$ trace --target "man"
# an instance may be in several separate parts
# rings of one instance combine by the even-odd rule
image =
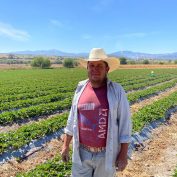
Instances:
[[[109,80],[107,77],[108,72],[115,70],[118,66],[118,60],[109,58],[106,55],[103,49],[99,48],[93,48],[90,53],[88,60],[82,61],[82,65],[87,68],[88,74],[88,79],[79,83],[75,92],[70,112],[65,130],[64,142],[61,153],[63,161],[67,162],[69,158],[69,145],[73,136],[72,177],[113,177],[117,169],[121,171],[124,170],[127,164],[127,158],[128,144],[131,138],[131,125],[129,104],[126,97],[125,92],[120,85]]]

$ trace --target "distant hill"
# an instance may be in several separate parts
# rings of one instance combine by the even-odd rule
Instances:
[[[15,54],[30,55],[41,55],[52,56],[56,56],[71,57],[87,57],[88,54],[86,53],[69,53],[60,51],[60,50],[53,49],[51,50],[43,50],[29,51],[31,50],[27,51],[21,51],[11,52],[11,54]]]
[[[170,59],[173,60],[177,59],[177,52],[173,53],[156,54],[150,54],[137,52],[127,51],[118,51],[120,52],[116,52],[109,54],[112,56],[120,57],[124,57],[132,59],[159,59],[166,60]]]
[[[138,52],[126,51],[119,51],[117,52],[116,52],[108,54],[110,56],[120,57],[124,57],[132,59],[152,59],[169,60],[176,60],[177,58],[177,52],[173,53],[155,54],[142,53]],[[69,53],[54,49],[52,50],[45,50],[27,51],[23,51],[9,52],[12,54],[30,55],[38,55],[55,56],[72,57],[82,57],[86,58],[88,57],[88,53]]]

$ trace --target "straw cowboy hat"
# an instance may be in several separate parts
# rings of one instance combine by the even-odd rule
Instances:
[[[85,68],[87,68],[87,65],[88,61],[103,61],[107,62],[110,69],[109,72],[111,72],[117,69],[118,69],[120,63],[118,59],[112,57],[108,57],[102,48],[92,48],[89,54],[89,58],[87,59],[80,60],[80,64]]]

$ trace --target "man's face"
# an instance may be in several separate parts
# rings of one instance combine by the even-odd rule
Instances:
[[[109,70],[109,65],[108,67],[104,61],[89,61],[87,66],[88,72],[88,76],[90,80],[90,81],[97,82],[102,82],[106,77]]]

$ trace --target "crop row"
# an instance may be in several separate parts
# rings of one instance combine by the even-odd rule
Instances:
[[[83,71],[84,70],[74,69],[54,69],[50,70],[20,70],[8,71],[4,72],[0,71],[0,94],[1,96],[6,95],[13,95],[20,94],[28,92],[28,93],[32,93],[37,91],[41,91],[50,90],[56,88],[65,88],[65,89],[72,86],[73,89],[76,85],[78,81],[83,79],[87,76],[86,75]]]
[[[0,91],[0,97],[4,96],[4,95],[8,96],[13,95],[17,95],[27,93],[27,92],[33,94],[31,93],[38,92],[49,91],[57,89],[58,90],[69,90],[75,86],[77,84],[69,84],[69,86],[67,82],[58,83],[54,83],[56,84],[51,83],[47,85],[43,83],[42,82],[40,86],[38,82],[38,85],[34,84],[36,83],[29,83],[31,82],[27,83],[30,84],[30,87],[29,87],[25,85],[24,85],[20,87],[18,87],[6,88],[7,86],[5,88],[1,88]]]
[[[60,85],[60,87],[57,87],[57,86],[51,89],[47,90],[45,88],[41,90],[36,90],[35,92],[31,92],[28,90],[27,89],[25,93],[9,95],[4,94],[3,96],[0,96],[0,103],[10,102],[11,101],[22,100],[35,98],[37,97],[49,95],[55,93],[71,92],[73,91],[74,93],[75,86],[74,86],[71,84],[67,85],[67,87],[61,86],[61,82]],[[156,78],[155,80],[151,80],[148,82],[141,83],[135,84],[134,85],[131,81],[131,85],[128,85],[124,87],[126,91],[128,91],[136,89],[145,88],[147,86],[148,86],[159,83],[164,81],[169,80],[175,77],[176,76],[169,76],[169,75],[162,78]],[[121,84],[123,84],[122,82]]]
[[[132,93],[129,93],[127,94],[129,102],[132,104],[135,102],[136,102],[141,99],[150,95],[155,94],[161,91],[163,91],[169,88],[174,87],[177,83],[177,79],[171,81],[170,82],[164,83],[163,84],[151,87],[144,90],[140,90]]]
[[[164,117],[167,110],[173,107],[177,106],[177,92],[174,92],[174,93],[167,97],[157,101],[152,104],[141,109],[138,113],[134,114],[132,118],[133,124],[133,132],[140,131],[147,123],[160,118]],[[61,158],[58,154],[53,160],[50,160],[44,163],[39,165],[34,169],[30,171],[25,173],[21,173],[16,176],[19,177],[31,177],[43,176],[43,171],[45,174],[45,176],[57,176],[57,174],[61,174],[58,176],[64,177],[66,176],[65,169],[67,173],[67,175],[71,173],[71,162],[68,164],[64,164],[61,162]],[[171,99],[174,98],[176,99]],[[61,169],[59,168],[62,167]]]
[[[71,98],[73,94],[72,92],[69,92],[65,93],[60,93],[52,94],[44,96],[39,97],[32,99],[20,100],[8,102],[2,103],[0,103],[0,111],[9,111],[13,109],[17,109],[31,106],[37,105],[37,104],[54,102],[61,100],[62,100],[69,97]]]
[[[69,177],[71,174],[71,168],[72,164],[71,160],[67,163],[62,162],[61,160],[61,156],[59,154],[55,156],[55,158],[37,166],[35,169],[31,170],[28,172],[24,173],[20,173],[15,176],[17,177]]]
[[[150,86],[163,82],[168,81],[174,78],[177,78],[174,76],[169,76],[171,77],[167,77],[154,80],[147,82],[135,84],[126,86],[124,86],[124,89],[127,91],[135,90],[140,89],[142,89],[148,86]]]
[[[109,75],[109,78],[114,81],[123,84],[121,85],[128,83],[132,81],[140,81],[146,79],[151,79],[156,78],[156,79],[160,77],[165,77],[172,76],[177,77],[177,70],[173,69],[154,69],[154,77],[151,76],[151,69],[141,69],[137,70],[133,69],[126,69],[122,70],[117,70],[113,72]]]
[[[150,105],[144,107],[137,112],[138,113],[133,114],[132,118],[133,126],[133,130],[134,132],[139,131],[148,123],[153,121],[164,117],[166,113],[166,111],[177,106],[177,92],[175,92],[169,95],[169,96],[159,100]]]
[[[59,94],[55,95],[55,94],[43,97],[41,97],[34,99],[22,100],[14,102],[7,103],[5,104],[1,104],[1,110],[8,110],[8,108],[21,108],[21,109],[9,111],[4,112],[0,114],[0,125],[6,125],[18,120],[22,120],[27,118],[31,118],[44,115],[48,115],[58,110],[63,110],[68,109],[71,105],[71,101],[72,93],[66,93],[68,97],[65,97],[65,93],[61,94]],[[149,88],[145,90],[142,90],[131,93],[128,94],[128,98],[131,103],[135,102],[144,97],[146,97],[150,95],[174,86],[176,83],[177,79],[176,79],[167,83]],[[62,100],[60,99],[65,98],[65,100],[60,101]],[[45,101],[45,104],[41,104],[39,103],[44,103]],[[39,104],[36,107],[35,104]]]
[[[27,92],[32,94],[35,92],[40,92],[52,90],[61,88],[61,90],[65,89],[65,90],[70,88],[74,89],[79,80],[85,79],[84,78],[84,74],[86,79],[86,74],[81,70],[80,69],[74,70],[67,70],[61,69],[63,70],[44,71],[46,72],[40,71],[32,71],[34,70],[24,71],[19,76],[19,71],[12,71],[10,77],[6,76],[5,78],[1,80],[0,85],[1,85],[0,90],[0,99],[1,101],[4,95],[5,95],[9,97],[12,96],[21,95],[27,93]],[[149,76],[150,71],[148,70],[136,70],[138,71],[132,70],[134,71],[130,70],[124,71],[118,70],[112,73],[111,73],[110,77],[114,80],[124,85],[124,82],[127,86],[127,83],[131,84],[131,82],[136,81],[139,79],[141,79],[145,78],[150,79],[155,79]],[[169,75],[173,75],[167,72],[164,74],[160,74],[163,70],[161,71],[155,71],[158,73],[156,74],[157,78],[159,78],[163,76],[166,77]]]
[[[144,83],[155,80],[163,78],[170,78],[174,76],[171,75],[164,75],[160,76],[150,77],[145,77],[140,79],[134,78],[134,79],[127,82],[123,82],[120,84],[124,87],[125,86],[137,84]]]
[[[61,110],[65,110],[70,108],[71,104],[71,98],[67,98],[64,100],[46,104],[41,104],[36,106],[32,106],[27,108],[23,108],[15,111],[8,112],[4,112],[1,114],[0,115],[0,125],[6,125],[11,123],[15,121],[19,121],[25,119],[31,118],[44,115],[49,115],[56,111]]]
[[[52,126],[51,120],[52,122],[54,121],[55,122],[53,117],[53,119],[49,119],[40,121],[39,123],[35,123],[27,125],[21,127],[14,133],[15,132],[2,133],[0,137],[0,141],[1,147],[0,145],[1,150],[0,152],[2,152],[6,149],[10,147],[12,148],[12,149],[21,147],[21,146],[35,138],[39,137],[41,135],[40,133],[40,129],[43,136],[47,130],[47,132],[48,132],[55,130],[48,125],[51,124]],[[133,131],[140,131],[143,127],[147,123],[160,118],[164,117],[165,114],[167,110],[173,107],[177,106],[177,92],[174,92],[169,96],[159,100],[150,105],[143,108],[133,115],[132,119],[133,125]],[[60,116],[56,118],[61,121],[64,119]],[[43,124],[47,125],[48,127],[49,128],[44,128]],[[60,126],[57,122],[54,126]],[[63,126],[66,124],[62,124]],[[66,120],[66,116],[65,119],[63,120]],[[45,129],[45,131],[42,130]]]
[[[57,116],[54,116],[48,119],[40,121],[41,122],[36,122],[22,126],[16,130],[5,133],[1,133],[0,136],[0,153],[1,153],[8,150],[12,151],[18,149],[23,146],[27,144],[32,140],[40,138],[44,136],[52,133],[55,132],[66,125],[66,124],[68,113],[64,113]]]
[[[19,94],[13,95],[8,95],[0,96],[0,103],[10,102],[12,101],[23,100],[30,99],[38,97],[45,96],[56,93],[56,94],[59,93],[64,93],[71,92],[73,91],[74,93],[74,89],[73,87],[63,88],[57,88],[56,86],[56,88],[49,90],[43,91],[39,90],[32,93],[31,93],[27,91],[26,92],[26,93]]]

